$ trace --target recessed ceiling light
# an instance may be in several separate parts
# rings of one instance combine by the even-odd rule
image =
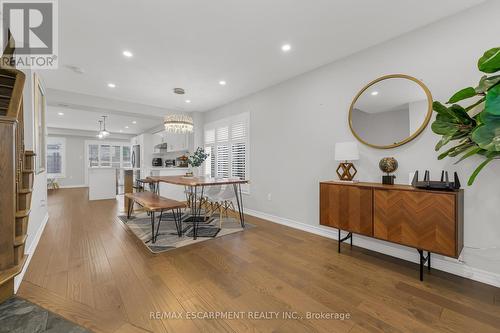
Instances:
[[[132,121],[133,124],[137,124],[137,121]]]
[[[128,129],[129,127],[130,126],[125,126],[125,129]]]
[[[379,94],[379,92],[378,91],[374,91],[370,93],[372,94],[370,95],[375,96]]]
[[[60,116],[63,116],[65,114],[62,112],[58,112],[59,117]]]
[[[119,132],[122,133],[124,131],[120,129]]]
[[[117,85],[113,83],[109,83],[106,85],[110,88],[115,88],[116,86]]]
[[[283,44],[281,48],[283,52],[287,52],[291,50],[291,45],[289,44]]]
[[[223,86],[226,85],[226,81],[222,80],[218,82],[220,83],[219,84]]]
[[[186,103],[191,103],[191,100],[185,100]]]
[[[133,53],[132,52],[128,50],[124,50],[122,53],[125,57],[129,57],[127,58],[133,57]]]

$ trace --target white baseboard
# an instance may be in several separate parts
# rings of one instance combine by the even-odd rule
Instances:
[[[24,274],[25,274],[31,260],[35,251],[42,234],[46,225],[48,221],[49,216],[47,213],[36,233],[35,237],[29,249],[25,252],[28,256],[23,268],[20,274],[17,275],[14,279],[14,293],[17,293],[17,291],[22,281]]]
[[[500,274],[483,270],[469,266],[459,260],[453,259],[438,255],[432,256],[432,267],[439,270],[480,282],[495,286],[500,288]],[[419,258],[417,253],[414,249],[410,249],[406,247],[366,237],[360,235],[356,235],[352,243],[357,246],[415,263],[419,263]],[[338,234],[338,230],[334,228],[325,227],[318,225],[311,225],[251,209],[245,209],[245,213],[256,217],[304,231],[337,240]]]
[[[58,187],[62,189],[65,188],[77,188],[88,187],[88,185],[82,184],[80,185],[61,185]]]

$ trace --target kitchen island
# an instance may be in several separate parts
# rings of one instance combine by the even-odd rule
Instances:
[[[159,167],[137,168],[90,167],[88,171],[89,200],[95,200],[116,199],[117,195],[132,191],[132,187],[136,180],[152,176],[183,176],[188,170],[188,168],[174,167]],[[184,190],[177,187],[173,188],[160,184],[160,195],[178,200],[185,200]]]

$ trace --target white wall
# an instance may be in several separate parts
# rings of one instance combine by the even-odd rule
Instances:
[[[66,147],[65,148],[65,177],[58,179],[58,182],[61,187],[84,186],[85,184],[85,174],[84,165],[85,147],[84,143],[87,138],[74,136],[51,135],[49,134],[50,137],[61,137],[65,138]]]
[[[20,284],[36,246],[42,231],[48,219],[47,200],[47,184],[45,171],[35,175],[31,203],[31,210],[28,223],[27,238],[25,245],[25,251],[28,255],[28,261],[24,268],[22,273],[15,278],[15,288],[16,292]],[[33,118],[34,102],[33,94],[34,90],[34,72],[30,70],[25,70],[26,80],[23,94],[24,120],[24,142],[26,150],[33,150],[34,144],[34,116]]]
[[[382,75],[397,73],[409,74],[423,81],[431,91],[435,100],[445,101],[458,89],[476,84],[481,75],[476,68],[477,60],[485,50],[498,45],[500,2],[490,1],[481,6],[330,64],[207,113],[204,120],[210,122],[226,116],[247,111],[251,114],[251,142],[250,161],[251,195],[244,197],[246,208],[269,214],[277,219],[318,231],[319,217],[319,181],[335,179],[334,142],[355,140],[348,127],[348,110],[353,97],[365,84]],[[472,187],[465,187],[465,248],[463,252],[464,264],[453,262],[449,265],[438,257],[432,264],[440,268],[500,286],[500,195],[499,191],[500,165],[498,161],[492,163],[484,170]],[[429,169],[435,178],[441,170],[458,171],[464,184],[481,159],[474,157],[454,167],[452,159],[439,161],[433,148],[438,139],[429,126],[419,137],[404,146],[389,150],[378,150],[360,145],[361,160],[357,163],[359,180],[380,182],[381,174],[378,167],[379,158],[392,155],[400,162],[396,182],[407,183],[409,171]],[[354,236],[354,244],[362,242],[369,248],[385,248],[386,252],[406,259],[417,260],[416,250],[372,240],[364,240],[359,236]],[[268,193],[272,193],[272,201],[267,201]]]

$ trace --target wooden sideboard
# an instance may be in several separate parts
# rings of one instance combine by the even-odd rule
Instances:
[[[416,248],[420,254],[421,274],[422,279],[422,267],[426,262],[430,270],[430,253],[436,253],[451,257],[458,258],[463,247],[463,218],[464,202],[463,189],[453,192],[435,191],[419,189],[406,185],[385,185],[376,183],[354,182],[325,181],[320,183],[320,224],[339,229],[339,244],[338,249],[340,253],[340,243],[348,239],[352,240],[352,233],[358,234],[411,247]],[[340,234],[342,230],[350,233],[341,240]],[[428,255],[424,257],[423,251],[427,251]]]

